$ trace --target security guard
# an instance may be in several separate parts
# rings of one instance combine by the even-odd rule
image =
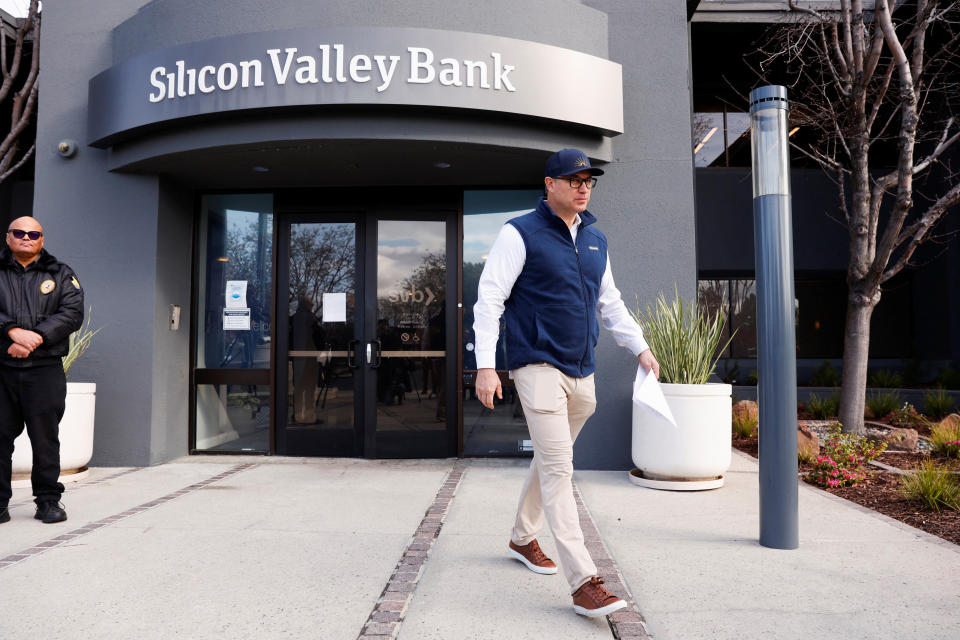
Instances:
[[[42,226],[33,217],[21,217],[11,223],[6,234],[7,247],[0,250],[0,524],[10,520],[8,505],[11,495],[12,454],[15,440],[26,425],[33,452],[32,487],[37,507],[35,518],[47,523],[62,522],[68,518],[59,500],[65,487],[58,481],[60,471],[59,424],[64,412],[66,389],[62,358],[68,351],[70,334],[82,327],[84,298],[82,289],[72,269],[43,249],[44,239]]]

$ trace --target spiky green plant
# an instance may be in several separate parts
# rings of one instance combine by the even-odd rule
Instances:
[[[102,328],[92,329],[90,327],[92,316],[92,305],[88,311],[85,324],[77,331],[73,333],[69,336],[69,347],[68,352],[62,359],[62,364],[65,374],[69,370],[76,361],[90,346],[93,338]]]
[[[866,398],[866,405],[877,418],[885,416],[896,409],[900,407],[903,401],[900,395],[897,391],[881,391],[870,394]]]
[[[810,394],[807,403],[810,414],[816,419],[829,419],[837,416],[839,411],[840,397],[839,393],[834,393],[829,396],[822,399],[818,394]]]
[[[951,455],[954,451],[956,447],[951,444],[960,441],[960,423],[950,422],[945,422],[933,426],[929,437],[933,453],[940,455]]]
[[[733,436],[740,439],[751,438],[758,425],[758,418],[746,415],[740,415],[734,414],[732,421],[732,430]]]
[[[913,473],[902,477],[901,484],[901,493],[909,499],[920,501],[926,506],[939,512],[941,507],[960,511],[960,484],[949,470],[936,466],[933,461],[927,460],[922,463]]]
[[[924,395],[924,412],[931,418],[939,421],[954,411],[955,407],[955,401],[953,397],[949,392],[942,388],[927,391]]]
[[[705,384],[714,370],[719,356],[729,344],[733,334],[721,350],[716,350],[724,327],[725,309],[721,307],[714,316],[697,309],[697,305],[684,303],[675,285],[674,299],[668,302],[661,291],[654,306],[647,305],[645,312],[640,310],[638,301],[636,310],[630,312],[642,326],[645,338],[660,365],[660,381],[668,383],[695,384]]]

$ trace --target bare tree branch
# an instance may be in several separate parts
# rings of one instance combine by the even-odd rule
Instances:
[[[814,12],[789,1],[790,10],[804,15],[804,19],[780,27],[763,52],[767,68],[791,79],[792,120],[804,127],[805,137],[790,145],[829,174],[836,183],[838,217],[841,213],[849,235],[847,277],[848,293],[840,419],[846,430],[858,431],[862,423],[869,344],[869,317],[881,298],[881,285],[913,262],[922,243],[936,239],[932,231],[949,209],[960,203],[960,172],[952,169],[946,159],[958,148],[960,113],[960,0],[913,0],[909,2],[876,1],[865,16],[862,0],[841,0],[838,13]],[[914,198],[935,202],[921,211],[915,210]],[[813,24],[821,30],[820,37],[803,36]],[[932,193],[924,195],[919,181],[925,177]],[[792,41],[784,32],[799,34]],[[847,63],[846,75],[839,60]]]
[[[11,90],[18,75],[24,46],[24,41],[28,32],[32,32],[36,37],[39,18],[38,14],[39,6],[38,0],[31,0],[28,15],[17,29],[14,47],[14,56],[8,69],[6,62],[6,38],[4,33],[3,42],[3,63],[0,67],[0,72],[3,78],[3,82],[0,86],[0,104],[4,101]],[[34,38],[34,47],[39,42]]]
[[[0,173],[0,183],[1,183],[18,170],[28,159],[32,157],[35,151],[35,142],[23,155],[16,165],[7,170]]]
[[[866,86],[871,82],[882,52],[884,40],[882,30],[875,28],[870,52],[866,59],[864,68],[863,81]]]
[[[10,125],[0,140],[0,184],[26,163],[24,162],[35,154],[35,143],[26,152],[17,158],[20,147],[19,138],[29,126],[36,107],[38,89],[40,28],[39,0],[31,0],[27,17],[18,24],[15,32],[13,56],[8,67],[8,33],[0,29],[0,75],[2,79],[0,86],[0,104],[3,104],[12,93],[12,102],[10,106]],[[24,78],[21,70],[28,36],[31,50],[30,66]]]
[[[930,228],[939,221],[948,208],[960,203],[960,183],[957,183],[925,212],[918,222],[911,226],[910,240],[899,259],[893,265],[884,271],[881,282],[885,282],[897,274],[906,266],[916,250],[925,239]],[[900,239],[901,243],[906,237]]]
[[[950,116],[944,128],[943,133],[935,149],[924,159],[913,167],[913,173],[915,175],[927,168],[932,163],[948,148],[960,138],[960,130],[947,140],[950,129],[954,121],[954,117]]]
[[[846,201],[846,190],[845,171],[837,169],[836,173],[837,179],[835,180],[838,190],[838,199],[842,213],[844,218],[845,224],[849,226],[850,222],[850,215]]]
[[[843,95],[849,95],[849,81],[845,62],[842,58],[838,58],[841,68],[839,75],[833,63],[831,56],[827,55],[825,59],[833,81],[836,86],[838,91]],[[819,30],[822,43],[824,50],[830,50],[826,38],[826,25],[821,24]],[[832,35],[836,51],[839,53],[839,45],[836,40],[837,32],[835,23],[832,29]]]
[[[823,16],[818,12],[812,9],[808,8],[800,7],[796,5],[796,0],[788,0],[788,5],[791,10],[801,12],[815,17],[819,20],[824,20]]]
[[[895,65],[892,59],[887,66],[882,86],[875,99],[867,120],[867,125],[866,129],[869,133],[872,130],[874,122],[885,100],[892,77]],[[881,35],[882,40],[882,31],[877,28],[876,33]]]

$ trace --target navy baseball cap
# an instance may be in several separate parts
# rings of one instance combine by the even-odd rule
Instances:
[[[559,151],[551,155],[546,162],[544,174],[545,177],[551,177],[568,176],[583,171],[588,171],[591,175],[596,176],[603,175],[604,171],[598,168],[592,167],[589,158],[586,153],[574,148],[567,148]]]

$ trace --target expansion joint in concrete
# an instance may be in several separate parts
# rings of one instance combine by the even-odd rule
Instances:
[[[146,467],[134,467],[92,480],[85,480],[80,483],[68,485],[68,493],[72,494],[76,490],[97,485],[144,469]],[[32,497],[20,500],[9,503],[9,507],[16,507],[33,502]]]
[[[410,603],[425,569],[430,553],[441,530],[447,514],[462,480],[467,464],[466,460],[461,459],[456,461],[441,485],[432,503],[403,553],[371,613],[358,636],[358,640],[392,640],[398,637]]]
[[[647,629],[645,620],[640,612],[623,576],[616,562],[610,554],[575,482],[573,488],[579,515],[580,523],[587,549],[597,567],[599,575],[604,581],[604,586],[615,595],[627,601],[628,607],[607,616],[607,620],[613,636],[616,640],[646,640],[652,638]]]
[[[131,508],[122,512],[82,526],[16,553],[0,558],[0,571],[78,538],[154,508],[181,496],[188,494],[258,465],[252,463],[236,465],[225,471],[161,497]],[[138,470],[134,469],[118,473],[90,483],[86,486],[92,485]]]

